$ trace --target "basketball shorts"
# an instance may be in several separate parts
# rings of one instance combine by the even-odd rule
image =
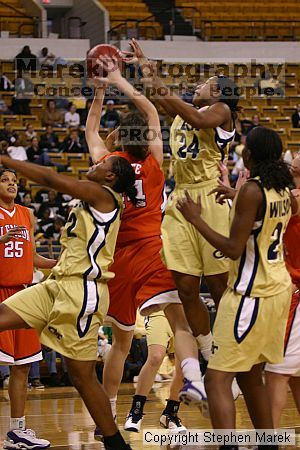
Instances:
[[[202,216],[206,223],[217,232],[228,237],[229,233],[229,205],[226,203],[222,205],[216,203],[214,195],[208,196],[208,194],[217,184],[217,180],[213,180],[193,185],[180,185],[174,190],[170,196],[163,221],[162,228],[163,248],[162,257],[168,269],[174,271],[199,277],[202,275],[208,276],[228,272],[229,263],[228,259],[218,250],[211,246],[201,235],[194,226],[187,222],[181,213],[176,207],[177,201],[184,197],[184,192],[186,188],[195,202],[200,194],[202,209]]]
[[[150,316],[145,317],[145,324],[147,343],[148,346],[153,345],[159,345],[166,348],[169,353],[174,353],[174,336],[171,328],[168,321],[162,311],[151,314]]]
[[[300,337],[299,339],[300,331],[300,292],[299,290],[293,294],[291,303],[290,307],[289,316],[287,324],[285,338],[285,342],[284,357],[282,362],[278,364],[266,364],[265,369],[267,371],[287,375],[300,376]]]
[[[216,370],[228,372],[248,372],[254,365],[266,362],[274,364],[278,364],[282,361],[284,353],[284,340],[289,310],[291,293],[288,289],[274,296],[262,298],[254,298],[241,295],[228,288],[223,295],[220,302],[213,331],[213,341],[212,354],[209,360],[208,367]]]
[[[176,288],[170,272],[166,268],[161,259],[160,252],[162,245],[160,237],[148,239],[143,239],[120,248],[115,253],[114,262],[110,269],[116,276],[108,282],[110,297],[110,303],[107,318],[104,322],[113,323],[121,329],[128,331],[133,330],[135,327],[137,309],[140,308],[140,312],[143,316],[164,308],[168,303],[181,303]]]
[[[0,364],[15,365],[23,365],[42,360],[41,345],[36,331],[32,329],[20,329],[16,330],[11,330],[0,332]],[[16,293],[20,291],[24,292],[24,286],[19,286],[15,287],[0,287],[0,301],[1,303]]]
[[[108,308],[109,298],[107,283],[86,280],[78,276],[59,278],[50,278],[39,284],[17,293],[4,303],[19,315],[28,325],[37,330],[42,344],[71,359],[82,361],[97,360],[98,329],[102,324]]]

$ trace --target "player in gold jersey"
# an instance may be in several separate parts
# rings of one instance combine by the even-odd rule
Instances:
[[[290,302],[291,279],[287,271],[283,257],[282,237],[291,216],[291,204],[296,207],[289,188],[293,185],[293,179],[285,163],[281,160],[282,146],[280,138],[275,131],[258,126],[247,135],[246,146],[243,154],[244,164],[250,171],[250,178],[240,189],[234,201],[231,213],[231,225],[229,237],[215,232],[202,218],[200,197],[196,204],[186,192],[186,199],[178,202],[177,208],[202,236],[231,259],[230,263],[228,287],[221,299],[214,328],[213,354],[210,358],[205,382],[212,422],[215,429],[235,429],[235,410],[231,392],[232,379],[236,376],[243,393],[255,429],[274,429],[266,389],[261,378],[264,362],[279,363],[283,357],[284,337]]]
[[[112,262],[120,223],[120,212],[122,208],[121,192],[130,197],[132,201],[136,202],[135,176],[133,168],[125,159],[117,156],[111,156],[104,161],[92,167],[87,174],[87,180],[79,181],[55,172],[49,168],[13,160],[6,156],[1,156],[2,164],[17,171],[36,182],[73,196],[81,201],[71,212],[61,238],[62,250],[58,263],[52,270],[52,274],[45,282],[29,288],[14,295],[0,305],[0,331],[22,328],[37,328],[42,343],[65,356],[69,373],[75,385],[95,422],[103,431],[105,449],[109,450],[130,449],[118,431],[113,418],[109,402],[96,376],[95,365],[97,354],[98,330],[107,312],[109,300],[107,281],[115,275],[108,270]]]
[[[217,231],[225,234],[229,232],[229,206],[216,204],[213,199],[207,196],[208,192],[214,188],[220,175],[218,164],[224,159],[235,134],[234,120],[239,98],[239,90],[231,79],[221,76],[214,76],[196,88],[193,99],[193,106],[186,103],[168,89],[154,71],[149,78],[149,63],[135,39],[131,43],[134,52],[125,56],[132,62],[138,60],[146,82],[150,82],[156,100],[174,120],[171,129],[170,144],[172,153],[173,169],[176,185],[169,199],[162,226],[163,250],[163,259],[168,269],[172,272],[187,319],[204,357],[207,361],[211,352],[211,337],[208,311],[204,304],[199,301],[200,279],[203,274],[211,294],[217,306],[226,287],[228,272],[228,261],[222,253],[200,236],[176,209],[176,201],[184,197],[184,190],[187,189],[194,201],[201,194],[202,206],[202,213],[206,221]]]

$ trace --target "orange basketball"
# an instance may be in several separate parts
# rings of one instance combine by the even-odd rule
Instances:
[[[122,66],[122,54],[118,48],[112,45],[104,44],[99,44],[94,47],[88,51],[87,56],[87,74],[89,78],[97,77],[98,76],[103,77],[107,77],[107,72],[102,66],[102,65],[97,63],[97,59],[98,59],[100,55],[105,57],[109,60],[113,57],[118,60],[118,66],[121,70]]]

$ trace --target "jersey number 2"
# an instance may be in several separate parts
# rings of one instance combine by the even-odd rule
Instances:
[[[4,257],[7,258],[21,258],[23,255],[23,242],[17,241],[10,241],[5,244],[4,253]]]
[[[274,229],[271,238],[272,243],[269,247],[268,252],[268,261],[272,263],[272,262],[276,262],[282,260],[283,256],[281,252],[280,251],[280,246],[282,245],[282,241],[283,233],[282,234],[283,229],[283,225],[280,221]]]

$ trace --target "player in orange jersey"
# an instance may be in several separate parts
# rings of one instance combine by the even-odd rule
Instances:
[[[1,260],[0,273],[0,303],[15,293],[23,289],[32,282],[33,272],[34,267],[45,268],[51,268],[56,264],[55,260],[44,258],[36,253],[34,237],[34,219],[32,210],[14,203],[17,193],[17,182],[16,173],[9,169],[0,169],[0,256]],[[32,448],[46,448],[50,446],[50,442],[30,436],[30,432],[26,428],[24,412],[27,389],[28,375],[31,363],[42,359],[41,345],[36,331],[31,329],[12,330],[0,332],[0,361],[5,364],[12,365],[8,388],[11,409],[10,430],[19,430],[19,436],[31,440]],[[5,447],[9,447],[9,443],[5,442]]]
[[[165,309],[165,314],[169,321],[175,335],[175,349],[183,369],[183,376],[192,384],[193,398],[201,405],[206,396],[203,387],[198,357],[197,343],[190,332],[176,288],[170,273],[163,264],[159,254],[162,248],[161,227],[164,199],[164,176],[161,168],[163,161],[162,141],[158,114],[153,104],[145,97],[134,89],[121,75],[119,70],[109,71],[108,81],[130,98],[138,109],[140,113],[130,113],[122,118],[119,132],[123,151],[114,153],[127,159],[135,169],[138,203],[136,207],[126,199],[117,244],[114,263],[112,269],[116,274],[114,279],[109,282],[110,298],[110,306],[108,312],[108,321],[112,322],[113,334],[113,345],[105,362],[103,383],[107,394],[111,401],[113,415],[116,416],[116,399],[123,373],[124,363],[130,349],[136,317],[136,309],[141,306],[142,314],[148,315],[151,309]],[[99,138],[99,122],[106,87],[99,85],[89,113],[86,128],[86,137],[92,159],[96,161],[110,154]],[[134,431],[139,431],[142,419],[142,409],[147,397],[135,396],[133,408],[126,421],[125,428]],[[96,429],[96,437],[101,432]]]
[[[285,338],[284,357],[283,362],[275,365],[267,364],[265,368],[266,374],[266,382],[269,392],[273,420],[275,428],[279,428],[281,415],[287,401],[288,384],[290,386],[299,414],[300,412],[300,341],[299,337],[300,327],[300,156],[297,156],[292,162],[291,170],[296,188],[293,192],[298,202],[298,211],[290,220],[284,237],[285,255],[286,264],[292,278],[294,286],[294,292],[292,298]]]

